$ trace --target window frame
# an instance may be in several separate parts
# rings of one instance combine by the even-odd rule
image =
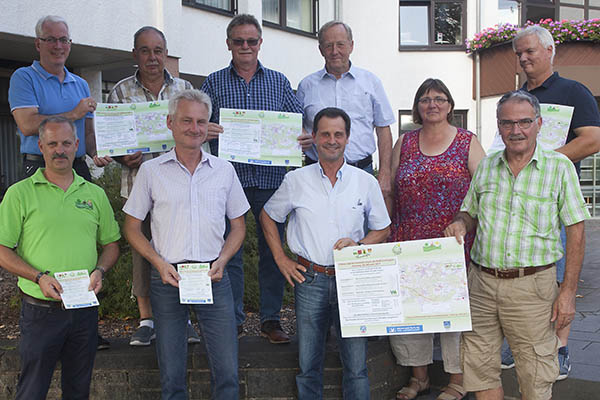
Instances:
[[[304,36],[313,38],[317,38],[318,29],[319,25],[318,16],[319,15],[318,10],[319,0],[311,0],[312,10],[312,22],[313,20],[312,32],[310,32],[295,28],[287,26],[287,17],[286,13],[287,9],[287,0],[278,0],[279,4],[279,23],[268,21],[262,18],[262,23],[264,27],[268,27]]]
[[[561,7],[567,7],[565,8],[584,10],[584,15],[583,19],[587,20],[590,19],[589,14],[590,9],[596,11],[600,12],[600,6],[596,5],[590,5],[590,0],[585,0],[583,5],[574,4],[565,2],[560,0],[554,0],[554,3],[550,6],[537,3],[533,1],[527,0],[520,0],[523,8],[522,13],[521,22],[523,25],[528,21],[527,14],[528,8],[530,5],[533,6],[545,8],[549,10],[554,10],[553,20],[557,21],[561,19],[560,16]],[[535,23],[540,21],[531,21]]]
[[[398,37],[398,47],[399,51],[465,51],[466,47],[465,42],[467,38],[467,0],[399,0],[398,13],[398,20],[399,26]],[[461,22],[462,26],[461,45],[449,45],[435,44],[434,40],[435,28],[435,15],[434,10],[435,4],[451,3],[455,3],[459,1],[462,5]],[[400,8],[403,7],[418,6],[427,6],[428,22],[429,26],[428,33],[428,45],[416,45],[414,46],[401,44],[401,21]]]
[[[182,0],[182,5],[207,11],[223,15],[229,16],[233,16],[237,14],[238,10],[237,0],[228,0],[231,8],[231,11],[203,4],[196,3],[195,0]]]

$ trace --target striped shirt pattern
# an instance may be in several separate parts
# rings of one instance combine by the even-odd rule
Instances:
[[[211,97],[213,109],[210,122],[219,123],[220,108],[225,108],[302,113],[302,107],[295,95],[288,80],[282,73],[266,68],[259,61],[257,70],[249,83],[239,76],[232,64],[225,68],[210,74],[204,82],[201,89]],[[243,187],[256,187],[260,189],[276,189],[281,183],[286,172],[286,167],[277,167],[234,163],[233,164]],[[218,138],[210,142],[212,154],[218,154]]]
[[[503,269],[551,264],[563,257],[563,251],[559,235],[561,222],[566,226],[580,222],[590,217],[583,198],[574,166],[566,156],[557,152],[544,150],[537,146],[533,156],[529,163],[514,177],[509,167],[504,151],[494,153],[483,159],[474,175],[468,192],[460,209],[478,220],[476,238],[470,255],[474,261],[487,267]]]
[[[168,100],[177,93],[183,90],[193,88],[192,84],[185,80],[174,77],[165,69],[164,72],[164,83],[156,98],[151,91],[144,87],[138,79],[139,69],[135,74],[120,81],[115,85],[109,94],[107,99],[108,103],[126,103],[145,102],[161,100]],[[139,168],[130,169],[125,165],[121,165],[122,170],[121,183],[121,196],[127,199],[130,193]],[[146,161],[160,156],[163,152],[147,153],[142,155],[142,163]]]

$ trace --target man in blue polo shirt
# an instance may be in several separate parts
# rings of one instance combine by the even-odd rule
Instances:
[[[554,40],[550,32],[541,26],[531,26],[520,31],[513,40],[513,48],[518,58],[521,68],[526,75],[527,80],[521,89],[530,93],[536,97],[540,103],[564,105],[574,107],[573,115],[565,145],[555,150],[566,155],[575,165],[578,175],[580,171],[580,161],[600,150],[600,115],[597,103],[589,89],[579,82],[561,77],[557,72],[553,72],[553,60],[555,52],[555,45]],[[558,380],[566,379],[571,367],[567,344],[570,328],[570,324],[556,332],[563,346],[559,350],[559,357],[560,371]],[[557,262],[557,280],[560,284],[564,280],[565,266],[565,257]],[[503,359],[503,368],[511,368],[514,364],[511,354],[504,354]],[[561,233],[562,245],[566,248],[566,234],[563,226]]]
[[[90,95],[89,87],[85,80],[67,70],[65,64],[71,49],[71,40],[67,23],[63,18],[56,16],[45,16],[38,21],[35,29],[36,33],[35,46],[40,55],[40,60],[27,67],[20,68],[10,77],[9,100],[11,111],[16,122],[21,140],[20,150],[23,156],[23,178],[34,175],[37,169],[44,166],[44,160],[38,146],[38,127],[43,120],[50,116],[56,115],[65,117],[75,123],[79,144],[73,166],[78,175],[87,180],[92,180],[85,159],[86,151],[93,158],[96,165],[103,166],[109,163],[109,158],[97,158],[96,153],[92,114],[96,107],[96,102]]]

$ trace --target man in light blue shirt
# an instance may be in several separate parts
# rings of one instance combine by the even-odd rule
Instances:
[[[313,132],[313,119],[320,110],[326,107],[336,107],[342,109],[350,116],[352,124],[352,133],[345,151],[346,162],[372,173],[372,154],[377,150],[373,130],[374,128],[377,136],[377,148],[379,152],[378,181],[385,197],[391,196],[391,162],[392,140],[390,125],[396,121],[380,79],[369,71],[356,67],[350,62],[349,57],[353,50],[352,29],[341,21],[330,21],[322,26],[318,33],[319,49],[325,60],[325,68],[307,76],[300,82],[297,92],[297,96],[303,106],[304,116],[303,126],[307,132]],[[307,165],[317,161],[317,153],[314,146],[305,151]]]
[[[344,247],[379,243],[385,241],[389,233],[390,221],[381,191],[376,180],[372,175],[345,162],[344,153],[350,137],[351,118],[342,110],[337,108],[326,108],[316,114],[313,136],[319,159],[317,163],[289,172],[279,188],[265,205],[259,218],[268,244],[281,273],[295,289],[295,303],[299,349],[300,374],[296,378],[299,399],[321,399],[323,395],[323,366],[326,334],[333,320],[336,328],[343,368],[343,385],[344,399],[368,399],[370,395],[366,361],[367,338],[341,338],[333,251]],[[285,222],[288,215],[287,239],[290,250],[297,255],[297,260],[292,260],[284,253],[276,224]]]

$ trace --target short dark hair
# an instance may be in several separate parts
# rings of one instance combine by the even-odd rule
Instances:
[[[231,34],[233,29],[238,26],[245,25],[254,25],[258,31],[259,35],[259,38],[262,38],[262,28],[259,22],[253,15],[249,14],[238,14],[232,19],[228,25],[226,30],[227,38],[231,38]]]
[[[412,110],[412,114],[413,122],[417,124],[422,124],[423,122],[418,110],[419,99],[426,93],[431,90],[434,90],[443,93],[448,99],[449,104],[451,105],[451,109],[447,116],[447,122],[452,123],[453,118],[453,114],[455,103],[451,94],[449,90],[445,84],[439,79],[431,78],[427,78],[421,85],[416,92],[413,104]]]
[[[348,138],[350,134],[351,124],[351,120],[347,113],[343,110],[335,107],[329,107],[320,110],[315,116],[313,122],[313,133],[316,133],[318,129],[318,125],[321,118],[326,117],[332,119],[340,117],[344,120],[345,124],[345,131]]]
[[[152,26],[144,26],[134,33],[134,49],[138,48],[137,47],[137,42],[140,35],[146,32],[151,31],[155,32],[155,33],[159,34],[163,41],[165,46],[165,50],[167,47],[167,43],[166,38],[163,32],[156,28]]]
[[[74,140],[77,140],[77,130],[74,122],[67,118],[63,116],[49,116],[48,118],[44,119],[41,123],[38,128],[38,134],[39,138],[43,143],[43,139],[46,129],[46,125],[49,123],[65,124],[69,126],[72,132]]]

